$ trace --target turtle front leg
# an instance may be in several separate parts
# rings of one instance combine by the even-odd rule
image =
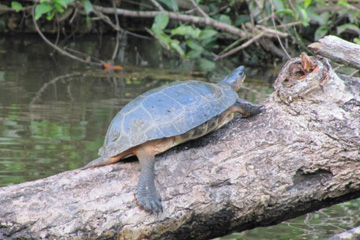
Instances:
[[[154,179],[155,175],[154,171],[155,155],[149,151],[140,148],[135,153],[139,160],[141,169],[141,172],[138,184],[136,188],[135,195],[137,199],[138,203],[142,208],[151,213],[157,213],[162,212],[162,208],[161,199],[157,192],[155,185]]]
[[[264,106],[263,104],[255,104],[247,101],[243,99],[238,98],[236,104],[233,106],[237,109],[235,111],[240,113],[243,117],[250,117],[257,114],[261,112],[261,111]]]

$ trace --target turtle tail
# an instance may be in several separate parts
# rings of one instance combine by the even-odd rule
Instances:
[[[83,170],[94,167],[102,166],[112,163],[109,160],[109,158],[101,156],[101,157],[98,158],[90,162],[86,165],[80,168],[82,170]]]

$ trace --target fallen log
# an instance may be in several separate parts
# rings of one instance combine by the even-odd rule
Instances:
[[[318,41],[309,45],[309,49],[315,53],[334,61],[360,70],[360,59],[359,55],[360,53],[360,49],[359,45],[351,43],[335,36],[326,36]],[[343,232],[335,235],[327,240],[338,240],[345,239],[352,240],[359,239],[360,235],[360,226],[358,226]],[[353,79],[346,76],[340,75],[345,81],[349,82]],[[354,84],[358,84],[356,81]],[[359,88],[356,90],[359,91]]]
[[[133,194],[140,173],[137,161],[119,163],[87,170],[73,170],[36,181],[0,188],[0,239],[39,239],[206,239],[259,226],[269,225],[342,201],[360,196],[360,79],[348,78],[345,82],[333,71],[326,59],[303,56],[289,60],[279,74],[274,85],[275,91],[266,102],[264,112],[249,119],[237,118],[221,129],[205,137],[179,146],[157,157],[156,166],[156,184],[162,198],[164,212],[157,215],[151,215],[139,208]]]
[[[358,69],[360,69],[360,47],[358,44],[354,44],[335,36],[326,36],[318,41],[309,45],[308,48],[316,54],[317,54],[332,60]]]

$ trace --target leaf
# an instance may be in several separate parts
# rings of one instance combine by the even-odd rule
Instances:
[[[65,11],[64,10],[63,6],[55,2],[54,1],[54,5],[53,6],[56,11],[57,12],[61,13]]]
[[[291,15],[289,16],[295,17],[295,12],[291,9],[282,9],[277,11],[274,13],[278,15],[279,14]]]
[[[360,45],[360,39],[359,38],[355,38],[354,37],[353,42]]]
[[[342,5],[348,7],[349,5],[349,3],[345,0],[339,0],[338,2],[337,0],[337,5]]]
[[[55,6],[57,4],[62,6],[62,8],[67,8],[68,1],[64,0],[53,0]]]
[[[48,13],[53,10],[53,6],[48,3],[48,2],[44,2],[36,6],[35,11],[35,19],[38,20],[43,14]]]
[[[82,0],[82,1],[84,5],[84,9],[86,13],[87,14],[88,14],[93,11],[93,7],[90,1],[88,0]]]
[[[154,34],[154,35],[156,38],[165,49],[170,50],[170,46],[171,38],[160,30],[156,29],[156,31],[152,30]]]
[[[300,13],[301,19],[301,21],[304,26],[308,26],[310,25],[308,21],[308,15],[306,10],[305,9],[305,8],[300,7],[302,6],[297,5],[297,9]]]
[[[306,9],[309,5],[310,7],[310,5],[312,2],[312,0],[305,0],[304,2],[304,6]]]
[[[206,30],[202,30],[199,35],[198,39],[200,40],[204,40],[205,39],[210,38],[218,34],[219,33],[215,30],[211,29],[204,29]]]
[[[314,37],[316,41],[323,37],[324,36],[328,33],[328,27],[326,26],[320,26],[320,28],[319,26],[315,32],[315,36]]]
[[[215,5],[217,4],[212,3],[208,5],[208,6],[210,10],[210,12],[218,12],[219,11],[219,7],[217,6]]]
[[[231,25],[231,20],[229,16],[227,15],[221,14],[219,18],[219,21],[227,24]]]
[[[189,39],[189,40],[186,41],[187,47],[188,45],[191,49],[196,50],[202,51],[203,50],[202,46],[197,43],[194,41]]]
[[[214,37],[209,37],[211,38],[207,38],[200,41],[201,46],[208,48],[213,48],[217,46],[216,42],[216,38]]]
[[[249,22],[250,22],[250,17],[247,15],[242,15],[238,16],[235,20],[234,25],[237,26],[241,26],[241,25],[246,23]]]
[[[198,59],[197,63],[200,70],[202,71],[209,72],[214,70],[216,66],[216,64],[214,62],[204,58],[200,58],[202,59]]]
[[[349,23],[341,25],[336,28],[337,34],[339,35],[344,32],[354,32],[358,34],[359,36],[360,34],[360,29],[357,25]]]
[[[168,24],[169,20],[169,19],[168,15],[161,13],[159,14],[155,17],[154,22],[152,26],[152,30],[158,29],[156,30],[161,30],[165,29]]]
[[[172,40],[170,44],[171,48],[177,51],[180,56],[183,57],[185,54],[179,43],[180,42],[176,40]]]
[[[23,8],[22,6],[19,2],[13,1],[11,3],[11,8],[13,9],[17,12],[21,11]]]
[[[123,67],[118,65],[114,65],[109,63],[104,62],[102,63],[101,64],[106,71],[117,70],[123,70]]]
[[[201,30],[197,28],[194,29],[192,26],[180,25],[180,26],[176,28],[171,30],[171,35],[192,36],[190,37],[197,39],[199,36],[201,32]]]
[[[167,6],[167,7],[173,11],[179,11],[179,8],[177,3],[176,0],[158,0],[161,2]]]
[[[171,35],[180,35],[184,36],[188,31],[188,28],[193,28],[190,26],[180,25],[180,26],[176,28],[171,30]]]
[[[317,22],[320,26],[327,25],[329,20],[330,14],[330,12],[324,12],[319,15],[320,14],[318,14],[314,11],[310,10],[309,12],[308,10],[308,15],[311,20],[312,21],[313,21]]]
[[[358,23],[359,12],[355,11],[348,11],[347,17],[350,18],[347,20],[351,23]]]
[[[200,57],[200,56],[202,52],[203,51],[194,50],[192,50],[188,52],[185,57],[188,58],[192,59]]]
[[[273,5],[274,3],[275,10],[280,10],[285,8],[284,1],[282,0],[273,0]]]
[[[46,18],[48,19],[46,20],[52,20],[55,15],[55,11],[52,11],[48,13]]]
[[[63,13],[60,16],[59,14],[59,18],[55,21],[60,22],[65,21],[67,19],[71,17],[74,11],[74,9],[72,8],[69,8],[65,9]]]

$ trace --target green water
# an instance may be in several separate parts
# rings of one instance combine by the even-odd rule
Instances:
[[[119,109],[136,96],[152,88],[177,80],[186,80],[190,79],[209,80],[204,74],[197,72],[196,66],[190,62],[182,63],[171,58],[166,59],[161,57],[162,49],[154,41],[130,39],[121,51],[117,63],[126,67],[123,71],[109,73],[99,68],[85,65],[53,53],[52,49],[46,46],[40,38],[32,36],[2,37],[0,39],[0,172],[0,186],[20,183],[50,176],[65,171],[78,168],[97,157],[98,148],[101,147],[108,125]],[[359,200],[354,200],[293,219],[271,227],[255,229],[227,236],[221,239],[323,239],[359,224]],[[272,82],[277,71],[269,69],[247,67],[247,79],[244,87],[239,93],[241,97],[254,102],[263,102],[272,91]],[[114,44],[110,37],[100,40],[96,36],[78,40],[69,45],[77,50],[105,60],[111,57]],[[220,79],[225,73],[225,67],[210,77],[211,82]]]

